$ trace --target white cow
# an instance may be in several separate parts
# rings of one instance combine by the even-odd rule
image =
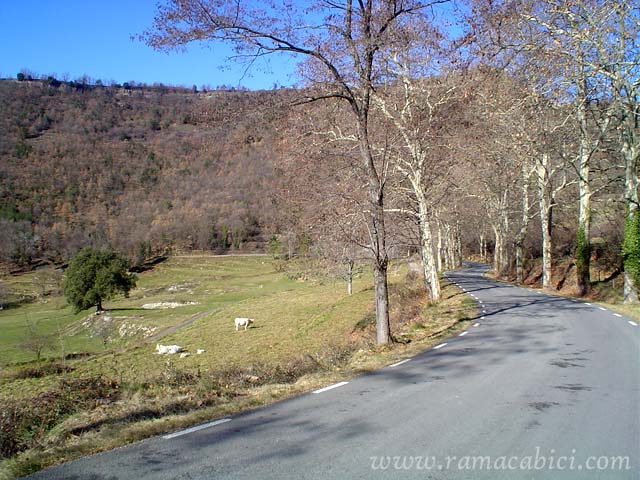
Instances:
[[[176,354],[182,351],[181,347],[177,345],[170,345],[164,346],[166,345],[157,344],[156,347],[156,353],[159,354]]]
[[[249,326],[253,323],[254,323],[254,319],[238,317],[239,318],[235,318],[235,330],[238,331],[240,327],[244,327],[245,331],[246,331]]]

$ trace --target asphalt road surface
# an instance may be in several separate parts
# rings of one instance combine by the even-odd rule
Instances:
[[[635,322],[596,305],[490,281],[483,277],[484,266],[468,263],[467,268],[449,273],[449,277],[478,302],[480,313],[466,331],[409,360],[322,390],[186,431],[158,437],[42,471],[28,478],[77,480],[146,479],[500,479],[640,479],[640,328]]]

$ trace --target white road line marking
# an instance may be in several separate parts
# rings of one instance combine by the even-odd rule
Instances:
[[[477,323],[474,324],[473,327],[477,327],[481,324],[477,322]],[[483,316],[482,318],[484,318]]]
[[[623,317],[622,316],[622,315],[617,313],[613,313],[613,315],[619,318]]]
[[[440,344],[432,348],[435,350],[439,349],[447,345],[446,341],[445,343]]]
[[[606,308],[600,307],[599,308],[600,310],[605,311],[606,311]]]
[[[349,383],[349,382],[344,381],[316,390],[311,393],[317,394],[325,392],[329,390],[343,386]]]
[[[462,337],[468,334],[468,331],[464,331],[458,335],[460,336],[458,337]]]
[[[386,368],[391,368],[399,366],[403,364],[411,361],[411,359],[407,359],[400,361],[396,363],[390,365]]]
[[[593,306],[591,305],[593,304],[585,302],[585,305],[589,306]]]
[[[232,418],[224,418],[219,420],[200,425],[166,435],[163,436],[163,439],[170,439],[198,431],[207,428],[211,427],[228,422],[232,420]]]
[[[483,316],[482,316],[479,318],[483,320],[486,318]],[[475,325],[474,324],[474,326],[475,326]]]
[[[632,321],[628,321],[629,324],[636,327],[639,325],[636,322]]]

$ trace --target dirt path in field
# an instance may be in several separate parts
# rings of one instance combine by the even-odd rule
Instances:
[[[215,313],[221,309],[215,309],[213,310],[198,313],[188,318],[180,323],[173,326],[168,327],[153,335],[143,340],[146,345],[147,344],[152,343],[184,327],[188,326],[192,324],[197,320],[207,315]]]

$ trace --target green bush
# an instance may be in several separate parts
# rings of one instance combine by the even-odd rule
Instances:
[[[632,214],[628,214],[625,226],[624,236],[622,248],[622,253],[624,269],[632,278],[636,287],[640,286],[640,210],[636,209]]]
[[[575,257],[576,267],[578,271],[582,271],[583,269],[588,268],[590,260],[591,252],[591,246],[587,240],[584,228],[579,228],[576,234],[576,246]]]

